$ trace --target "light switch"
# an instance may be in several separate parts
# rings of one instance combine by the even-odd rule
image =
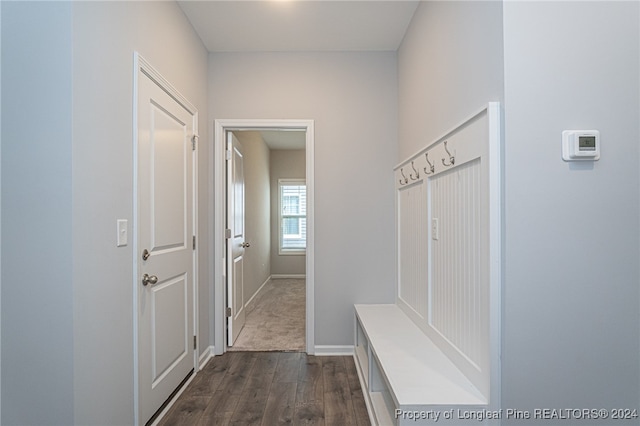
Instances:
[[[432,227],[431,231],[432,239],[435,240],[439,240],[439,228],[438,219],[436,218],[432,218]]]
[[[117,247],[127,246],[128,242],[128,221],[125,219],[117,219]]]

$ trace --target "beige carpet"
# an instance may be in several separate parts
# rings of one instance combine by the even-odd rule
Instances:
[[[233,346],[227,350],[234,351],[305,351],[305,279],[271,279],[262,289],[246,308],[247,310],[245,326],[241,331]]]

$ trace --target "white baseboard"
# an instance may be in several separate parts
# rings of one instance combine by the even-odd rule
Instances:
[[[199,363],[198,361],[199,366],[198,370],[202,370],[208,362],[209,360],[215,356],[214,346],[209,346],[203,351],[199,357]]]
[[[208,346],[200,355],[198,361],[198,370],[194,372],[188,380],[184,384],[180,390],[173,396],[171,400],[157,417],[151,425],[152,426],[157,426],[169,411],[188,386],[193,380],[198,372],[198,371],[202,370],[209,360],[215,356],[214,346]]]
[[[245,309],[252,302],[263,289],[267,283],[271,280],[284,279],[305,279],[307,275],[301,274],[278,274],[274,275],[270,275],[258,289],[254,294],[245,304]]]
[[[305,279],[307,275],[303,274],[272,274],[270,279]]]
[[[194,379],[196,375],[196,372],[194,372],[175,395],[171,399],[151,424],[150,426],[158,426],[162,420],[170,410],[185,390]]]
[[[354,356],[354,345],[346,345],[342,346],[338,345],[316,345],[314,356]]]
[[[247,307],[251,302],[260,292],[265,286],[272,278],[270,275],[258,289],[250,299],[246,302],[244,306]]]

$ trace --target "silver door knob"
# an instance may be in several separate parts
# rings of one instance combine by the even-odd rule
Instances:
[[[241,245],[241,247],[246,248],[250,247],[250,243],[244,242]]]
[[[142,278],[142,284],[145,286],[149,285],[153,285],[157,283],[158,281],[158,277],[154,275],[151,275],[151,276],[145,273]]]

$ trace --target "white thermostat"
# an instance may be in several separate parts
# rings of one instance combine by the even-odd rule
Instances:
[[[562,156],[564,161],[594,161],[600,159],[600,135],[598,130],[565,130],[562,134]]]

